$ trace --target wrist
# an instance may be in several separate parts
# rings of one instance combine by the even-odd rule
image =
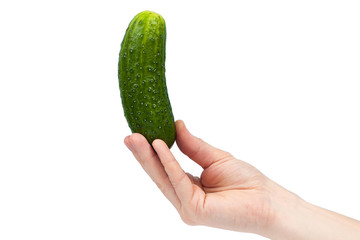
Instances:
[[[358,221],[314,205],[307,202],[291,192],[274,183],[271,194],[271,201],[273,216],[271,223],[266,231],[262,235],[273,240],[286,240],[290,239],[295,240],[300,240],[325,239],[330,240],[345,239],[349,240],[356,239],[360,236],[360,222]]]
[[[309,234],[309,223],[312,213],[313,209],[311,204],[305,201],[295,194],[287,190],[274,182],[271,182],[271,187],[270,200],[272,208],[272,217],[267,229],[261,235],[268,238],[275,240],[289,240],[287,239],[298,240],[307,239],[307,234]]]

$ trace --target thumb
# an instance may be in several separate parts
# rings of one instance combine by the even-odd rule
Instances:
[[[197,163],[203,168],[205,169],[214,163],[220,160],[224,159],[224,157],[228,157],[230,154],[224,151],[214,147],[207,143],[201,139],[194,136],[189,132],[182,120],[177,120],[175,124],[176,126],[176,142],[180,150],[186,155]]]

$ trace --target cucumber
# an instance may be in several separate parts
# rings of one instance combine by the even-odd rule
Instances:
[[[130,23],[121,44],[121,48],[119,56],[118,73],[120,93],[125,117],[132,132],[140,133],[147,139],[150,144],[156,139],[161,139],[167,144],[169,148],[173,145],[176,135],[174,119],[170,101],[168,95],[165,76],[165,60],[166,28],[165,21],[161,15],[150,11],[143,11],[135,16]]]

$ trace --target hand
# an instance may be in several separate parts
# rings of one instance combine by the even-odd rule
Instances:
[[[176,141],[180,150],[204,169],[200,178],[184,172],[164,142],[160,140],[154,140],[152,148],[143,136],[136,133],[125,138],[125,143],[145,170],[163,193],[178,211],[183,221],[190,225],[204,225],[238,231],[264,233],[274,220],[274,214],[270,196],[273,186],[272,182],[253,166],[234,158],[231,154],[211,146],[200,139],[191,135],[182,121],[176,121],[176,128],[177,136]]]
[[[202,140],[191,135],[182,121],[176,121],[176,128],[177,136],[176,141],[179,148],[182,152],[202,167],[203,171],[200,178],[184,172],[165,143],[161,140],[152,141],[153,149],[143,136],[136,133],[125,138],[124,142],[162,192],[176,208],[184,222],[190,225],[203,225],[238,231],[255,233],[276,240],[316,240],[320,239],[333,240],[343,239],[360,240],[360,222],[356,220],[310,204],[272,181],[255,168],[247,163],[234,158],[231,154],[211,146]]]

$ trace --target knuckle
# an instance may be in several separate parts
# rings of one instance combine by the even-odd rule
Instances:
[[[191,217],[187,215],[181,215],[181,218],[184,223],[190,226],[194,226],[197,225],[194,219]]]
[[[164,184],[159,183],[158,181],[154,181],[158,188],[159,188],[161,192],[165,194],[166,188],[164,185]]]
[[[141,156],[137,156],[136,158],[140,164],[143,168],[144,169],[146,170],[147,168],[147,161]]]
[[[181,173],[173,178],[170,178],[170,181],[172,185],[175,189],[179,187],[186,178],[188,178],[188,177],[187,173],[186,175],[185,172],[183,172]]]
[[[199,225],[198,224],[198,222],[195,214],[187,209],[182,209],[181,213],[180,211],[180,216],[183,222],[188,225],[191,226]]]
[[[222,150],[224,157],[232,157],[232,154],[230,152]]]
[[[232,159],[233,157],[231,153],[223,150],[220,150],[218,154],[218,158],[224,161],[226,161]]]
[[[198,137],[195,137],[199,140],[197,141],[204,143],[205,142],[202,138]]]

